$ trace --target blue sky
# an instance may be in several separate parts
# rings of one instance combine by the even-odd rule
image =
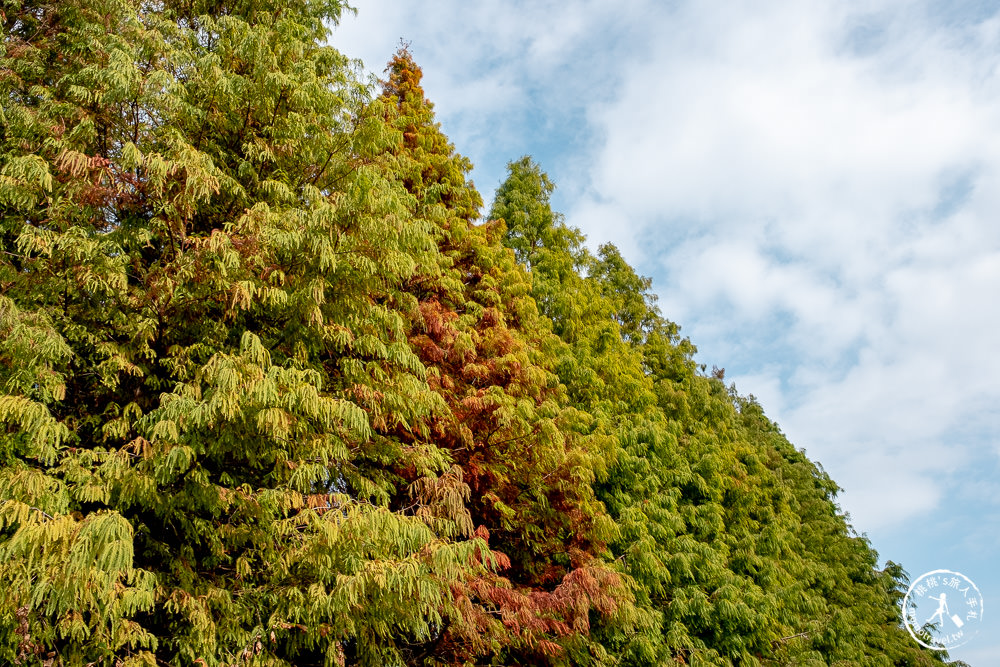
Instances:
[[[458,149],[475,163],[474,179],[487,202],[505,174],[506,162],[530,153],[558,184],[554,205],[595,244],[613,241],[641,272],[652,277],[663,310],[699,348],[699,361],[724,368],[743,394],[754,394],[793,442],[821,464],[844,489],[839,502],[884,558],[901,562],[914,577],[934,569],[958,570],[979,584],[986,609],[1000,606],[1000,210],[1000,5],[993,1],[740,2],[562,1],[357,0],[358,16],[346,18],[333,34],[333,45],[379,74],[401,39],[409,43],[442,126]],[[951,654],[976,666],[1000,665],[1000,612],[987,612],[980,636]]]

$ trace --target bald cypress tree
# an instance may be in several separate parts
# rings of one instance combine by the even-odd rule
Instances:
[[[941,658],[912,643],[901,625],[898,566],[877,570],[877,556],[865,539],[855,535],[835,504],[836,484],[785,439],[752,398],[741,397],[718,376],[706,376],[693,360],[694,348],[656,308],[650,281],[638,275],[611,244],[591,255],[580,232],[568,227],[548,204],[553,184],[532,159],[510,162],[508,178],[498,189],[490,217],[506,221],[505,242],[530,271],[533,294],[566,345],[556,366],[574,405],[592,415],[591,437],[603,436],[610,441],[607,473],[595,479],[595,489],[618,526],[618,539],[611,544],[615,565],[634,583],[638,606],[647,622],[626,633],[607,625],[594,628],[599,638],[626,665],[686,664],[715,666],[792,664],[941,665]]]
[[[409,343],[403,291],[422,258],[437,251],[430,227],[412,219],[407,192],[377,164],[389,138],[380,113],[360,106],[363,93],[339,52],[322,45],[343,8],[337,1],[141,2],[126,0],[23,1],[3,7],[5,34],[0,62],[0,514],[0,658],[5,664],[401,664],[407,646],[434,637],[455,602],[451,587],[493,568],[485,539],[462,534],[460,518],[434,520],[391,504],[400,494],[399,468],[440,473],[442,462],[411,442],[444,405]]]
[[[453,619],[435,647],[436,655],[456,661],[489,658],[493,664],[595,664],[614,660],[589,638],[591,617],[628,625],[631,599],[621,577],[601,561],[610,532],[607,519],[591,488],[594,469],[601,467],[601,451],[589,447],[578,425],[589,417],[569,407],[565,392],[551,368],[551,359],[561,344],[538,313],[527,276],[501,242],[502,227],[495,222],[477,224],[482,199],[466,177],[472,165],[455,151],[437,124],[420,85],[421,71],[404,48],[389,62],[383,93],[387,122],[398,132],[396,145],[386,154],[387,168],[412,193],[413,218],[432,224],[440,253],[418,269],[408,286],[416,301],[411,314],[410,344],[431,373],[431,384],[448,408],[431,422],[433,446],[457,471],[447,484],[456,496],[465,496],[470,530],[489,539],[501,568],[454,588],[466,611],[461,620]]]

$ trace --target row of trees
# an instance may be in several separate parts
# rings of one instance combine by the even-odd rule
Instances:
[[[920,649],[900,627],[900,567],[879,568],[871,545],[853,533],[834,503],[836,484],[785,439],[758,406],[694,364],[694,348],[657,309],[649,284],[609,245],[594,254],[548,205],[553,184],[530,158],[513,162],[484,223],[481,197],[467,178],[471,166],[443,136],[420,86],[420,71],[404,48],[391,60],[381,94],[373,97],[326,38],[345,7],[339,0],[11,0],[0,11],[5,33],[0,62],[0,661],[6,664],[85,665],[936,665],[943,657]]]

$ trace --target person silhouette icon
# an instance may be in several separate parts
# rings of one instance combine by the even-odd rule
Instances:
[[[936,611],[924,624],[930,624],[932,620],[936,618],[943,624],[944,617],[948,612],[946,597],[946,595],[943,591],[938,599],[938,597],[930,596],[930,599],[938,601],[938,607]]]

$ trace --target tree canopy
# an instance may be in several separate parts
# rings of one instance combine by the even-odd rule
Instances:
[[[359,82],[349,61],[328,43],[328,26],[349,8],[338,0],[61,0],[12,0],[0,12],[5,31],[0,61],[0,663],[30,665],[738,665],[937,665],[947,656],[922,649],[900,627],[901,566],[878,567],[877,555],[837,509],[835,482],[787,441],[758,404],[694,363],[695,348],[658,309],[650,286],[610,244],[593,251],[549,204],[554,184],[529,157],[511,163],[485,221],[482,198],[468,178],[471,167],[441,130],[421,87],[421,71],[405,47],[391,59],[380,91]]]

